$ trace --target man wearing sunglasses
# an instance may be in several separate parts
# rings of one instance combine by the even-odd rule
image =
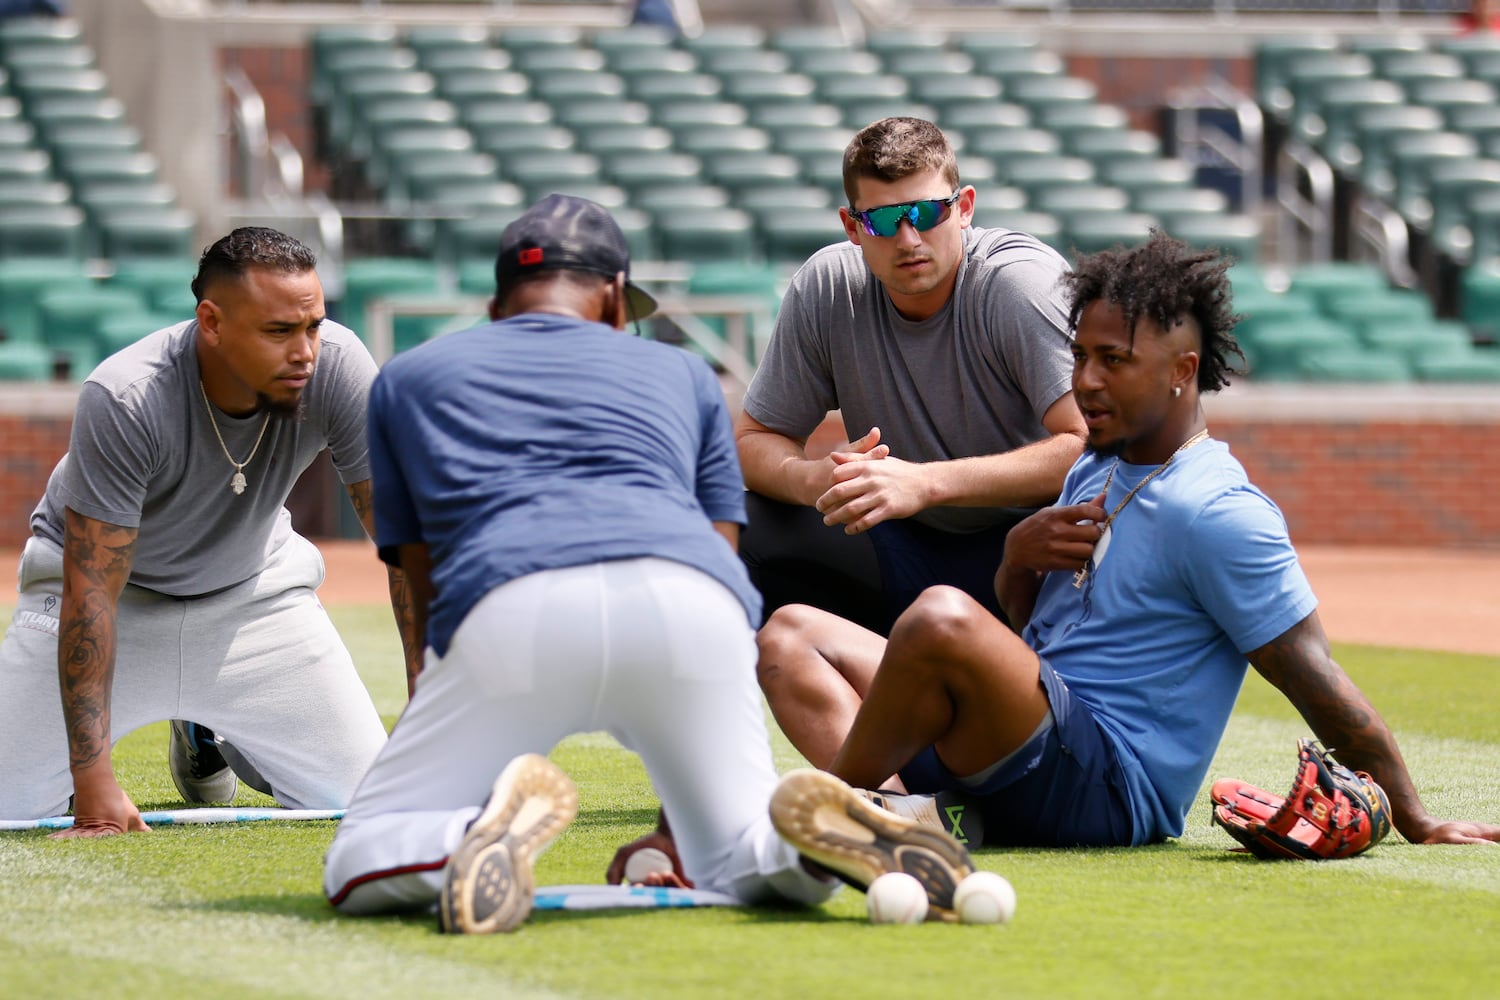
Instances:
[[[916,118],[888,118],[861,129],[845,150],[843,173],[848,205],[839,211],[849,241],[820,250],[795,275],[782,303],[769,348],[744,398],[735,433],[749,494],[749,525],[740,550],[770,612],[786,604],[812,604],[881,633],[927,585],[952,584],[999,615],[992,584],[1008,528],[1058,496],[1066,471],[1082,451],[1086,428],[1069,391],[1071,361],[1067,314],[1058,283],[1068,266],[1057,253],[1030,235],[1007,230],[971,228],[976,190],[960,183],[953,147],[936,125]],[[808,438],[837,409],[850,440],[823,458],[808,455]]]

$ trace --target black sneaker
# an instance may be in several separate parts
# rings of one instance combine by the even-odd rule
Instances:
[[[770,814],[777,832],[804,856],[864,892],[879,875],[899,870],[918,878],[928,893],[930,919],[955,920],[953,897],[959,883],[975,869],[967,850],[951,834],[876,806],[837,777],[825,772],[802,768],[784,776],[770,799]]]
[[[188,721],[170,720],[169,769],[175,786],[187,803],[232,803],[237,790],[238,779],[221,752],[210,729]]]
[[[927,826],[944,831],[966,847],[975,848],[983,844],[984,825],[982,817],[966,798],[956,793],[946,791],[935,794],[908,794],[877,790],[854,789],[855,793],[879,807]]]
[[[513,760],[497,778],[485,806],[447,862],[439,909],[440,924],[444,932],[476,934],[512,931],[524,921],[532,909],[535,888],[533,864],[550,842],[572,822],[578,812],[578,794],[569,777],[546,757],[529,753]]]

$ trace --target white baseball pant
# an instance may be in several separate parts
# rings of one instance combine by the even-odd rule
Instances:
[[[311,542],[292,533],[254,578],[209,596],[181,600],[127,584],[118,604],[116,660],[110,710],[113,741],[144,725],[175,717],[202,723],[233,744],[269,782],[278,801],[291,808],[344,808],[386,739],[385,729],[348,652],[314,591],[326,575],[322,556]],[[0,648],[0,819],[33,819],[65,812],[73,788],[58,679],[58,621],[62,588],[62,551],[55,543],[33,536],[21,554],[17,608]]]
[[[644,557],[527,574],[490,591],[462,621],[445,656],[430,654],[412,700],[358,791],[326,857],[324,885],[329,899],[345,914],[375,914],[432,908],[440,897],[444,865],[484,803],[495,779],[508,762],[524,752],[546,753],[571,733],[605,730],[640,755],[667,815],[686,875],[700,888],[727,892],[749,903],[778,898],[813,904],[829,897],[835,885],[810,876],[769,822],[768,803],[777,781],[755,671],[755,637],[742,606],[729,590],[705,573],[672,561]]]

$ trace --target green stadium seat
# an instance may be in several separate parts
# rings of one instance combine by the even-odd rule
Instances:
[[[1333,166],[1342,172],[1353,171],[1360,163],[1360,154],[1356,124],[1357,116],[1366,109],[1399,107],[1405,103],[1405,92],[1398,84],[1382,79],[1342,79],[1329,82],[1316,93],[1315,108],[1301,109],[1294,124],[1297,135],[1323,152]]]
[[[1500,256],[1500,196],[1488,190],[1481,190],[1471,195],[1465,205],[1465,222],[1470,236],[1470,250],[1464,259],[1468,261],[1488,261]]]
[[[64,96],[31,100],[26,109],[26,114],[38,127],[40,133],[45,135],[49,129],[70,124],[88,124],[121,123],[126,120],[124,104],[114,97],[84,97]]]
[[[917,77],[911,80],[911,92],[914,99],[937,108],[940,124],[947,127],[957,113],[967,108],[992,108],[1001,101],[1002,88],[999,82],[987,77],[939,75],[930,77]]]
[[[352,75],[341,83],[339,92],[327,105],[326,134],[328,145],[333,151],[342,151],[349,147],[364,118],[364,108],[374,104],[400,98],[430,98],[444,96],[461,108],[461,103],[446,94],[438,95],[435,77],[423,71],[407,71]]]
[[[86,225],[83,211],[74,205],[38,205],[34,206],[0,209],[0,258],[67,257],[82,259],[88,254]]]
[[[580,150],[605,159],[623,154],[660,153],[671,151],[674,142],[672,133],[662,127],[630,125],[626,126],[581,129],[573,136]]]
[[[1241,317],[1235,332],[1242,345],[1253,343],[1262,329],[1320,319],[1316,297],[1295,292],[1275,293],[1267,291],[1253,292],[1236,285],[1234,309]],[[1231,270],[1242,268],[1247,263],[1254,265],[1253,259],[1247,262],[1241,260]]]
[[[971,30],[960,34],[953,39],[952,43],[955,48],[977,58],[982,58],[992,54],[1019,51],[1033,51],[1039,49],[1039,42],[1036,36],[1027,32],[995,30]]]
[[[499,245],[500,235],[506,226],[525,212],[525,205],[497,206],[480,210],[465,218],[446,220],[438,226],[433,248],[441,259],[459,263],[471,260],[487,261],[493,266]],[[398,351],[404,345],[397,344]]]
[[[981,228],[1015,228],[1007,221],[1029,208],[1026,193],[1020,189],[998,184],[988,184],[977,188],[972,225]]]
[[[414,258],[388,257],[364,257],[348,260],[345,265],[343,296],[329,314],[368,341],[368,306],[377,298],[393,296],[433,296],[443,290],[439,269],[435,262]],[[425,340],[432,326],[432,318],[420,316],[397,316],[393,326],[394,339],[399,349]]]
[[[378,49],[394,49],[399,43],[396,29],[390,23],[370,20],[326,25],[317,28],[312,34],[310,41],[313,77],[312,89],[316,92],[320,86],[317,78],[341,53],[361,48]]]
[[[456,125],[428,125],[424,126],[400,126],[372,134],[372,145],[365,167],[366,176],[376,189],[385,188],[394,177],[404,176],[408,163],[430,156],[444,156],[457,153],[469,153],[475,149],[475,136],[469,129]],[[571,134],[567,134],[567,141],[571,144]]]
[[[8,57],[18,51],[43,47],[72,46],[83,44],[84,40],[79,22],[69,17],[29,17],[14,16],[0,19],[0,55]]]
[[[590,154],[574,152],[535,152],[517,154],[506,159],[502,166],[504,177],[520,186],[526,194],[526,201],[533,203],[560,183],[601,183],[605,180],[600,159]]]
[[[62,182],[48,179],[36,179],[20,180],[6,179],[0,186],[0,210],[20,207],[69,205],[73,200],[73,195],[68,186]]]
[[[1185,188],[1181,189],[1151,189],[1133,192],[1131,196],[1131,207],[1137,211],[1158,216],[1168,233],[1172,232],[1176,221],[1184,216],[1223,216],[1231,211],[1229,199],[1223,192],[1212,188]]]
[[[461,118],[466,118],[469,108],[475,105],[501,101],[533,98],[533,80],[519,72],[499,71],[457,70],[438,75],[423,74],[407,78],[411,87],[418,87],[421,76],[428,76],[433,80],[432,89],[424,96],[435,96],[447,100],[457,107]],[[537,94],[535,99],[548,99],[543,95]]]
[[[41,295],[50,291],[85,291],[93,287],[93,281],[83,261],[75,257],[56,257],[26,255],[9,258],[0,257],[0,336],[0,343],[42,343],[41,325],[36,303]]]
[[[634,199],[635,193],[650,188],[663,188],[675,185],[689,185],[701,183],[704,178],[702,161],[697,156],[674,152],[646,152],[613,156],[603,162],[603,171],[610,181],[622,188]]]
[[[1378,267],[1369,263],[1337,261],[1301,265],[1292,272],[1289,290],[1307,299],[1319,310],[1324,309],[1324,303],[1334,299],[1347,297],[1351,293],[1373,295],[1387,293],[1391,289],[1388,280]]]
[[[632,206],[651,213],[658,223],[667,216],[679,216],[713,214],[730,207],[729,192],[715,185],[707,184],[684,185],[670,184],[664,186],[644,187],[631,195]]]
[[[764,130],[748,125],[729,126],[705,126],[676,134],[676,146],[683,152],[701,156],[737,153],[764,153],[771,149],[771,138]]]
[[[1285,81],[1292,101],[1285,111],[1277,109],[1278,118],[1285,115],[1289,121],[1294,121],[1300,108],[1307,106],[1321,90],[1334,80],[1369,79],[1375,77],[1373,60],[1364,55],[1350,52],[1332,52],[1296,56],[1290,59],[1285,68]]]
[[[940,52],[948,46],[949,39],[945,31],[904,26],[897,28],[887,28],[872,30],[866,36],[865,47],[885,60],[897,54],[916,52]]]
[[[847,49],[833,52],[802,55],[792,58],[795,71],[812,79],[820,90],[825,82],[842,78],[862,79],[883,74],[884,69],[880,59],[872,53],[862,50]]]
[[[1257,381],[1292,380],[1301,378],[1301,358],[1324,350],[1355,350],[1360,346],[1355,335],[1344,325],[1322,317],[1314,316],[1255,325],[1253,336],[1248,336],[1243,323],[1238,338],[1246,356],[1251,378]]]
[[[1143,130],[1127,129],[1094,129],[1068,130],[1063,133],[1064,148],[1070,153],[1089,159],[1101,167],[1106,163],[1114,163],[1129,159],[1158,160],[1162,155],[1161,140],[1154,134]]]
[[[587,180],[572,178],[559,178],[542,194],[553,193],[564,194],[592,201],[608,209],[612,212],[627,207],[629,200],[625,191],[616,185],[607,183],[602,180]]]
[[[418,54],[419,59],[432,54],[456,51],[487,50],[492,47],[491,33],[485,25],[472,23],[438,24],[415,25],[405,28],[401,36],[401,42]]]
[[[836,202],[825,188],[804,183],[789,184],[769,182],[763,185],[746,187],[737,191],[734,199],[737,206],[760,218],[777,213],[788,218],[824,215],[837,227]]]
[[[1078,214],[1072,217],[1056,216],[1062,224],[1062,238],[1070,250],[1080,254],[1138,245],[1146,240],[1157,223],[1156,218],[1144,214],[1121,211]]]
[[[38,142],[36,127],[17,115],[13,117],[0,116],[0,150],[22,150],[33,148]]]
[[[934,121],[939,117],[938,108],[916,100],[909,100],[853,102],[843,108],[844,124],[852,133],[875,121],[889,117],[910,117]]]
[[[101,98],[109,96],[108,80],[100,70],[91,68],[78,69],[74,68],[40,66],[11,73],[10,88],[22,101],[24,106],[36,101],[59,98]]]
[[[192,213],[182,209],[122,209],[103,215],[95,225],[101,256],[112,259],[164,258],[172,259],[191,255],[197,247],[195,230],[196,221]]]
[[[1130,206],[1130,196],[1122,189],[1106,185],[1094,184],[1067,184],[1055,187],[1037,186],[1027,201],[1030,207],[1059,217],[1067,228],[1077,217],[1101,214],[1115,214],[1125,212]]]
[[[1500,352],[1493,348],[1471,350],[1464,354],[1449,354],[1423,357],[1414,361],[1412,366],[1418,379],[1424,382],[1467,383],[1478,383],[1493,384],[1500,383]]]
[[[369,103],[363,109],[361,119],[355,123],[344,151],[353,160],[367,160],[376,146],[376,137],[392,131],[419,128],[455,127],[459,124],[458,109],[449,101],[437,98],[400,98]]]
[[[1062,144],[1057,135],[1045,129],[1029,127],[1006,128],[996,127],[965,133],[972,137],[966,142],[965,151],[971,155],[983,156],[995,163],[1003,176],[1007,164],[1017,159],[1062,154]]]
[[[576,48],[584,44],[583,33],[577,27],[561,24],[530,24],[503,27],[494,37],[495,43],[511,52],[528,51],[544,48]]]
[[[1409,220],[1430,234],[1434,247],[1456,260],[1465,261],[1472,250],[1473,240],[1469,207],[1482,192],[1500,192],[1500,161],[1492,159],[1463,159],[1434,165],[1426,180],[1427,188],[1425,203],[1409,207],[1414,213]],[[1422,215],[1414,214],[1420,209],[1427,209]]]
[[[553,108],[557,122],[575,130],[606,126],[614,126],[634,124],[643,125],[651,120],[652,112],[649,106],[639,101],[621,99],[575,101],[559,105]]]
[[[491,182],[501,179],[495,157],[488,153],[473,151],[428,156],[401,161],[399,173],[392,174],[391,180],[384,193],[387,200],[395,204],[426,201],[446,185]]]
[[[617,56],[643,54],[660,57],[670,52],[677,33],[664,26],[648,24],[632,24],[624,26],[595,30],[590,39],[592,46],[605,55],[607,61],[613,61]]]
[[[837,27],[817,25],[789,25],[778,28],[767,41],[768,47],[794,57],[802,56],[815,57],[849,51],[853,46],[843,31]]]
[[[1085,159],[1060,155],[1029,155],[1014,157],[996,165],[1002,182],[1026,191],[1029,199],[1038,189],[1069,185],[1094,184],[1097,174],[1092,163]]]
[[[911,79],[923,78],[930,79],[945,77],[972,78],[976,68],[974,57],[962,52],[943,48],[919,48],[912,49],[895,49],[882,55],[885,72]]]
[[[1082,78],[1063,75],[1047,77],[1019,77],[1005,83],[1005,96],[1007,100],[1028,108],[1035,118],[1043,108],[1052,109],[1059,105],[1094,104],[1098,99],[1098,87],[1093,82]]]
[[[85,210],[90,221],[96,226],[104,217],[119,211],[133,211],[152,210],[169,211],[176,207],[176,195],[172,188],[161,182],[146,183],[113,183],[91,184],[76,189],[72,195],[77,204]]]
[[[1408,319],[1381,319],[1366,322],[1358,332],[1361,342],[1371,348],[1387,354],[1402,357],[1414,370],[1417,362],[1423,359],[1453,356],[1468,357],[1474,349],[1472,338],[1468,328],[1460,321],[1431,319],[1416,321]]]
[[[46,146],[56,156],[65,161],[69,156],[90,153],[126,155],[142,151],[142,137],[135,127],[123,122],[83,123],[76,122],[51,126],[42,137]]]
[[[509,49],[514,68],[534,78],[538,74],[574,73],[587,75],[606,71],[606,61],[603,53],[590,48],[554,46],[531,49]]]
[[[1334,348],[1303,351],[1296,359],[1296,375],[1304,381],[1359,383],[1400,383],[1410,381],[1413,372],[1405,359],[1396,355],[1386,354],[1363,347]]]
[[[39,382],[52,380],[54,373],[54,357],[51,351],[38,343],[0,341],[0,382]]]
[[[0,149],[0,185],[41,183],[52,179],[52,159],[45,151],[34,148],[21,148],[17,149]]]
[[[1168,234],[1196,248],[1213,249],[1236,260],[1254,263],[1260,258],[1262,226],[1258,217],[1242,214],[1211,215],[1207,214],[1185,214],[1175,217]]]
[[[774,74],[791,72],[793,68],[791,59],[785,54],[769,49],[734,49],[715,54],[711,62],[704,64],[703,68],[721,77],[727,77],[744,73],[761,74]]]
[[[576,146],[576,133],[563,125],[549,124],[515,124],[504,126],[474,127],[468,131],[476,148],[495,157],[503,170],[506,159],[511,156],[526,153],[561,152],[573,151]]]
[[[1072,135],[1099,132],[1120,132],[1130,128],[1129,116],[1119,107],[1109,104],[1082,102],[1063,102],[1034,106],[1034,119],[1037,126],[1057,133],[1067,146]]]
[[[957,131],[965,136],[968,147],[972,150],[973,144],[989,130],[1006,130],[1030,127],[1031,123],[1030,111],[1019,105],[1002,101],[981,104],[963,104],[944,108],[941,125],[947,130]]]
[[[977,187],[993,187],[999,185],[998,171],[993,162],[986,158],[958,154],[956,158],[961,183],[973,185]]]
[[[659,50],[643,49],[626,49],[616,53],[606,53],[607,68],[626,81],[627,90],[631,89],[633,81],[642,76],[661,75],[682,75],[700,72],[699,60],[693,54],[673,48]]]
[[[100,333],[100,323],[107,318],[149,312],[145,300],[133,289],[111,287],[97,283],[87,288],[56,289],[42,293],[36,303],[43,343],[57,355],[66,356],[69,376],[73,381],[81,381],[106,356],[105,343]]]
[[[1006,213],[993,219],[987,219],[981,224],[988,228],[1003,228],[1026,233],[1045,243],[1060,253],[1066,254],[1069,248],[1066,242],[1067,237],[1060,221],[1053,216],[1044,213],[1032,211],[1018,211],[1011,213]]]
[[[99,318],[96,328],[101,360],[133,344],[152,333],[192,318],[191,314],[177,314],[146,312],[137,313],[126,313]]]
[[[1389,289],[1379,292],[1357,292],[1329,295],[1323,298],[1321,303],[1323,314],[1339,321],[1358,334],[1363,335],[1366,329],[1395,321],[1405,322],[1414,329],[1424,328],[1434,320],[1433,302],[1424,293],[1397,289]]]
[[[819,82],[818,96],[820,100],[845,110],[851,104],[864,104],[881,101],[895,102],[906,99],[912,88],[905,78],[891,74],[843,75],[825,78]]]
[[[719,101],[723,94],[724,86],[720,79],[712,74],[697,72],[665,72],[647,73],[643,72],[631,77],[628,87],[631,97],[653,107],[666,103],[692,100],[705,101]]]
[[[455,47],[434,49],[418,55],[416,66],[440,79],[444,75],[462,72],[498,73],[515,69],[515,61],[509,53],[503,50],[487,47]]]
[[[1500,340],[1500,255],[1475,256],[1477,262],[1464,269],[1460,277],[1460,317],[1471,328],[1492,340]]]
[[[1065,65],[1060,56],[1053,52],[1037,48],[1005,49],[975,55],[979,73],[998,79],[1007,89],[1014,81],[1039,77],[1057,78],[1065,75]]]
[[[1409,103],[1432,108],[1447,116],[1455,109],[1464,106],[1493,106],[1497,99],[1497,87],[1487,81],[1465,78],[1427,80],[1414,82],[1406,86]]]
[[[568,124],[555,118],[554,110],[550,104],[527,97],[503,97],[489,100],[474,101],[459,109],[459,121],[472,130],[523,125]],[[445,105],[451,102],[441,101]]]
[[[1375,60],[1378,67],[1383,59],[1389,56],[1410,53],[1419,53],[1431,51],[1423,37],[1415,34],[1383,32],[1377,34],[1365,35],[1348,38],[1342,46],[1346,50],[1368,56]]]
[[[1466,74],[1464,63],[1457,57],[1450,54],[1429,50],[1423,47],[1414,50],[1382,53],[1375,57],[1376,71],[1380,77],[1408,87],[1423,81],[1463,79]]]
[[[824,99],[819,96],[815,84],[810,77],[796,73],[744,73],[731,76],[723,80],[725,96],[730,100],[752,107],[763,104],[777,103],[782,104],[797,101],[812,103]]]
[[[739,206],[739,195],[743,190],[774,184],[794,185],[800,182],[802,172],[799,160],[786,154],[759,152],[712,153],[704,157],[704,173],[711,183],[729,190],[735,202]]]
[[[715,24],[707,26],[696,35],[679,39],[680,47],[697,55],[700,59],[711,58],[720,53],[733,50],[754,49],[764,47],[767,39],[766,31],[756,26],[747,24]]]
[[[65,150],[59,155],[56,165],[58,175],[76,188],[94,185],[125,184],[152,184],[159,179],[159,166],[155,156],[148,152],[121,153],[87,150],[74,151]]]
[[[1335,37],[1311,33],[1262,39],[1254,47],[1254,75],[1257,103],[1269,113],[1279,118],[1286,118],[1292,110],[1293,99],[1289,84],[1288,66],[1293,60],[1312,55],[1332,55],[1340,49],[1340,40]]]
[[[1470,136],[1445,131],[1396,137],[1392,139],[1387,148],[1390,165],[1391,186],[1371,185],[1371,193],[1391,203],[1408,219],[1422,226],[1430,212],[1430,207],[1426,202],[1429,187],[1428,182],[1434,171],[1452,169],[1452,163],[1479,156],[1478,143]]]
[[[771,103],[758,105],[750,111],[748,122],[773,133],[798,128],[830,128],[842,130],[842,113],[836,106],[819,103],[811,104],[795,101],[786,103]]]
[[[708,127],[728,127],[742,125],[748,121],[749,115],[747,109],[742,105],[727,101],[707,101],[690,100],[686,101],[662,103],[654,108],[653,119],[656,124],[669,130],[676,136],[688,134],[698,129]]]
[[[803,212],[788,212],[778,209],[766,209],[751,212],[767,260],[775,264],[799,266],[813,253],[824,247],[848,239],[836,215],[833,211]]]

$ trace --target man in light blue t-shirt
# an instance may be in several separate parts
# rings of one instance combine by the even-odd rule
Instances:
[[[1178,836],[1216,750],[1249,664],[1289,698],[1324,744],[1338,748],[1344,765],[1370,773],[1389,795],[1394,826],[1413,843],[1500,841],[1500,825],[1436,820],[1422,805],[1392,735],[1370,703],[1334,661],[1280,511],[1248,479],[1225,445],[1209,437],[1199,395],[1223,387],[1237,355],[1225,262],[1159,234],[1135,249],[1085,257],[1070,276],[1074,396],[1088,426],[1090,451],[1073,465],[1057,505],[1033,515],[1012,530],[995,588],[1015,633],[965,594],[947,586],[928,589],[897,622],[887,642],[811,607],[783,609],[761,631],[761,669],[784,675],[772,703],[790,739],[815,764],[862,788],[957,794],[982,815],[985,844],[1053,845],[1143,845]],[[941,820],[930,795],[882,794],[888,809]],[[843,741],[835,753],[818,753],[830,729]],[[777,692],[807,692],[775,704]]]

